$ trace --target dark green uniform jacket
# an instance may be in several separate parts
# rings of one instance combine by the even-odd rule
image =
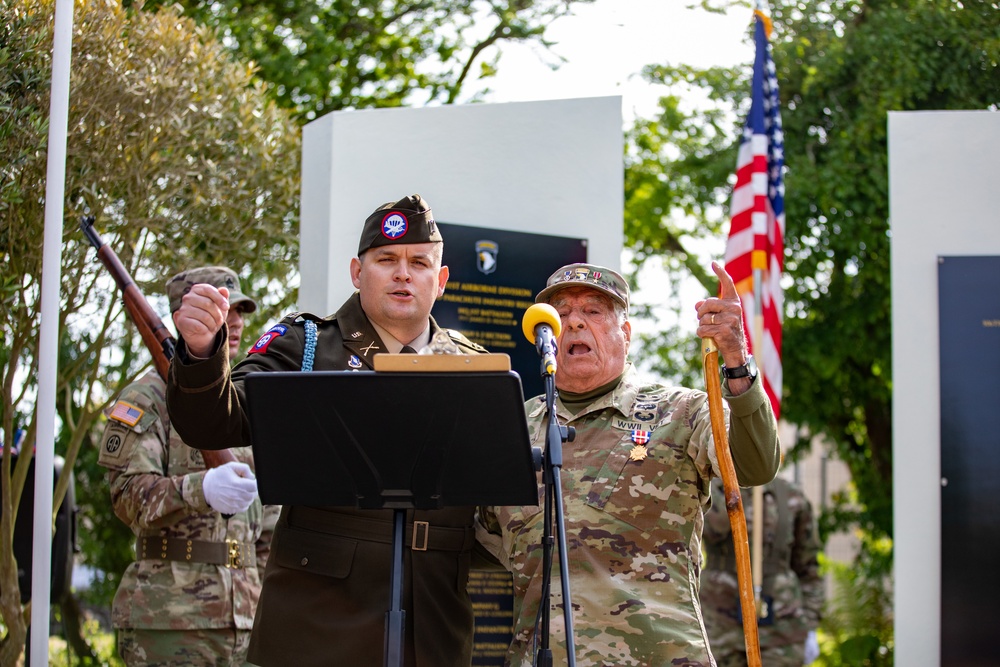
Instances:
[[[373,667],[384,664],[385,616],[390,604],[392,511],[285,506],[279,519],[256,613],[248,660],[264,667],[280,666],[337,665]],[[205,361],[192,361],[182,341],[171,367],[168,400],[172,424],[191,447],[213,449],[250,445],[250,432],[242,381],[249,372],[298,370],[302,367],[306,318],[317,322],[318,332],[313,370],[372,369],[372,357],[387,349],[362,309],[356,293],[332,316],[322,319],[306,314],[291,314],[264,334],[229,375],[223,344],[225,331],[219,336],[217,354]],[[473,507],[453,507],[440,510],[408,512],[405,533],[409,547],[413,521],[428,521],[427,550],[405,550],[403,601],[406,622],[404,663],[409,667],[454,667],[470,665],[474,622],[471,604],[466,588],[474,539]],[[467,353],[486,351],[453,331],[451,337]],[[431,336],[440,329],[431,318]]]

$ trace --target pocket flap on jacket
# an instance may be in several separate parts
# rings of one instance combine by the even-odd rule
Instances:
[[[291,528],[278,532],[275,536],[273,548],[274,552],[273,556],[281,567],[293,569],[318,575],[339,578],[345,578],[350,572],[357,545],[356,540],[309,531],[302,531]]]

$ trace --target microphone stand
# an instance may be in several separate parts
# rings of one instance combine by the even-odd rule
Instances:
[[[560,576],[563,595],[563,611],[565,626],[568,667],[575,667],[575,650],[565,531],[564,510],[560,475],[563,461],[562,442],[572,442],[575,436],[575,428],[558,425],[555,408],[555,368],[543,359],[541,367],[545,386],[546,404],[548,412],[548,423],[546,433],[546,444],[542,461],[543,471],[543,483],[545,487],[542,582],[540,605],[541,615],[541,625],[539,632],[541,639],[535,662],[536,667],[553,667],[553,655],[550,646],[550,613],[552,549],[555,538],[559,539]],[[553,534],[553,507],[555,511],[556,534]]]

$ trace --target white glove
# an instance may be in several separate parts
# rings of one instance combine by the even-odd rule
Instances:
[[[213,509],[224,514],[233,514],[244,511],[250,506],[257,494],[257,486],[253,473],[248,465],[241,462],[231,461],[221,466],[207,470],[203,480],[203,491],[207,504]]]
[[[820,656],[820,650],[818,644],[817,635],[816,631],[810,631],[807,636],[804,649],[804,664],[809,665]]]

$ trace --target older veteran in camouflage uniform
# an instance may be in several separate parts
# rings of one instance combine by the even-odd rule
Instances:
[[[819,656],[815,633],[820,620],[824,599],[824,582],[819,573],[818,557],[821,547],[811,506],[801,489],[779,476],[763,487],[764,523],[762,600],[766,602],[766,616],[758,621],[758,627],[762,664],[772,667],[800,667]],[[746,667],[747,663],[733,544],[721,485],[712,483],[713,506],[706,516],[704,539],[707,559],[702,577],[702,605],[713,652],[720,667]],[[743,491],[743,500],[748,523],[752,522],[754,509],[749,492]]]
[[[628,285],[618,273],[602,267],[576,263],[556,270],[535,300],[552,304],[561,318],[556,374],[558,422],[576,428],[575,441],[564,443],[562,477],[577,665],[713,665],[699,603],[699,575],[703,513],[710,501],[710,481],[718,472],[706,393],[645,380],[626,359],[631,337]],[[722,389],[728,404],[729,434],[734,462],[741,484],[762,484],[773,478],[779,462],[775,418],[746,349],[740,302],[732,281],[720,266],[712,264],[723,285],[723,297],[698,302],[699,336],[716,338],[730,376]],[[531,666],[536,642],[536,617],[541,603],[543,497],[537,506],[484,508],[479,537],[512,572],[515,594],[514,633],[507,664]],[[550,602],[552,643],[556,665],[565,661],[565,635],[557,558]],[[548,419],[544,396],[526,401],[532,444],[543,447]]]
[[[278,508],[263,508],[256,496],[250,448],[232,450],[238,461],[207,471],[201,453],[187,446],[168,421],[164,382],[154,370],[127,387],[107,412],[107,424],[101,442],[99,462],[107,468],[114,512],[136,535],[136,560],[125,572],[112,605],[113,626],[118,629],[119,655],[130,665],[243,665],[260,588],[260,581]],[[235,356],[239,349],[244,313],[257,309],[254,301],[241,293],[235,272],[223,267],[204,267],[180,273],[166,284],[172,312],[177,309],[186,290],[197,281],[228,287],[230,302],[228,350]]]
[[[417,194],[378,207],[366,220],[350,271],[356,291],[333,315],[322,317],[307,313],[292,313],[262,335],[244,360],[230,374],[224,350],[226,299],[213,286],[195,285],[173,318],[182,337],[172,366],[168,398],[171,417],[192,446],[214,449],[251,443],[243,381],[249,372],[261,371],[373,369],[372,359],[381,352],[411,351],[426,346],[440,329],[429,313],[436,299],[443,294],[449,273],[442,263],[443,240],[428,204]],[[285,506],[276,529],[273,556],[268,565],[250,647],[249,660],[265,667],[324,665],[375,666],[383,664],[386,612],[389,606],[392,545],[392,510],[361,510],[350,507]],[[402,607],[406,613],[404,664],[410,667],[457,667],[470,665],[474,622],[467,584],[475,532],[473,507],[452,507],[430,511],[408,511]],[[454,331],[447,333],[465,354],[486,351]],[[414,522],[427,527],[415,537]]]

